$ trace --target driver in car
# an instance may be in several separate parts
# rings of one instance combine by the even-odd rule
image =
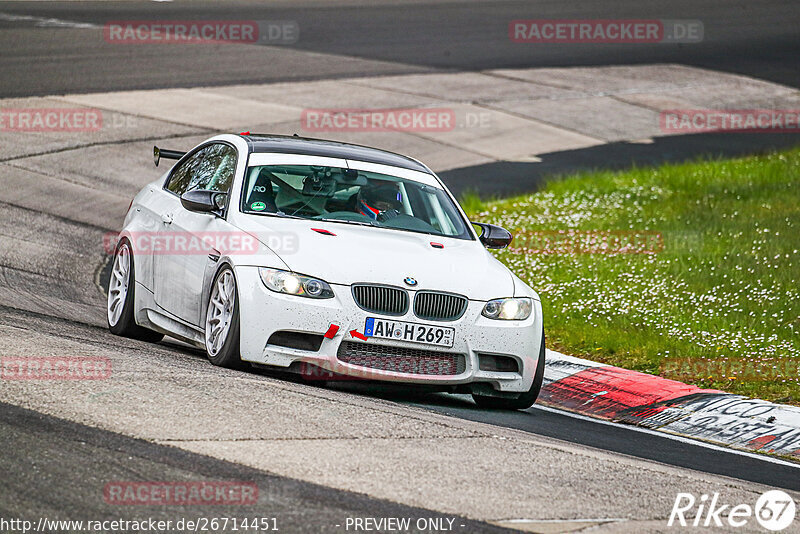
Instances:
[[[395,217],[400,214],[403,207],[401,193],[395,184],[387,184],[385,185],[371,185],[362,187],[358,193],[357,208],[360,213],[374,220],[383,221]]]

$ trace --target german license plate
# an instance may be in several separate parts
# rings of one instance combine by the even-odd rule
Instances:
[[[379,338],[435,345],[445,347],[453,347],[455,328],[444,327],[374,318],[367,318],[365,326],[365,336]]]

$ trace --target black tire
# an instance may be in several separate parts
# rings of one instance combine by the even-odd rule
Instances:
[[[520,410],[529,408],[534,405],[539,395],[543,382],[545,363],[545,340],[544,331],[542,331],[542,339],[537,367],[531,387],[528,391],[521,394],[516,398],[509,398],[485,396],[472,394],[473,399],[477,405],[483,408],[498,410]]]
[[[137,325],[134,318],[135,284],[135,278],[134,259],[130,244],[127,239],[122,239],[115,250],[115,255],[111,262],[116,261],[116,257],[122,247],[126,246],[129,252],[129,265],[126,296],[123,304],[123,308],[120,316],[115,325],[112,325],[108,310],[106,316],[109,329],[113,334],[124,337],[150,342],[158,342],[162,340],[165,335]],[[111,293],[111,286],[113,275],[113,271],[109,281],[108,293]]]
[[[213,294],[213,290],[220,278],[227,272],[231,273],[234,285],[234,295],[236,295],[234,302],[233,312],[226,338],[221,348],[216,354],[212,354],[208,347],[208,343],[206,343],[206,353],[209,360],[212,364],[217,366],[234,369],[243,369],[245,365],[240,356],[239,300],[235,277],[231,268],[225,265],[215,276],[209,298],[209,306]]]

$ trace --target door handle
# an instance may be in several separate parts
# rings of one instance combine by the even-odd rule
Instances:
[[[167,214],[162,214],[161,219],[163,223],[167,224],[171,224],[173,221],[173,214],[169,213],[165,213]]]

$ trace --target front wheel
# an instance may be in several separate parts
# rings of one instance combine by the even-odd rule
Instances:
[[[217,275],[213,284],[206,315],[205,334],[205,345],[208,358],[211,363],[218,366],[230,368],[237,368],[242,366],[239,350],[240,345],[239,324],[239,308],[237,296],[236,281],[232,269],[226,265]]]
[[[508,398],[484,396],[473,394],[472,396],[477,405],[483,408],[503,410],[517,410],[526,409],[533,406],[539,395],[543,382],[545,362],[545,340],[544,331],[542,331],[542,340],[540,346],[540,350],[537,367],[531,387],[528,391],[523,393],[518,398]]]

